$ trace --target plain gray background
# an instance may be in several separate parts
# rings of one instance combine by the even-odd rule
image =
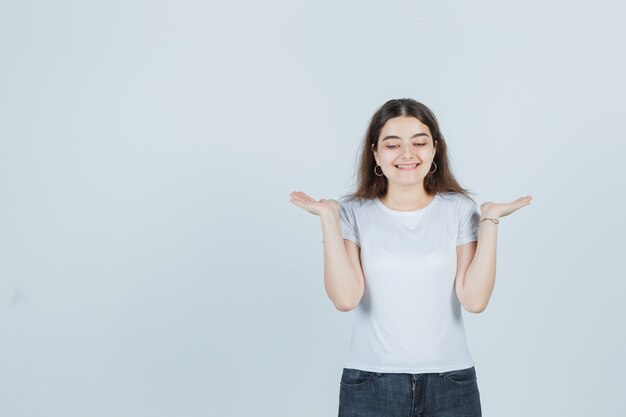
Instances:
[[[479,315],[464,312],[469,346],[475,360],[484,416],[623,416],[626,337],[624,314],[623,220],[626,60],[623,51],[625,4],[619,1],[437,2],[337,2],[65,1],[0,1],[0,414],[4,417],[50,416],[332,416],[337,414],[340,371],[347,353],[353,314],[336,311],[324,291],[320,220],[289,202],[289,192],[301,189],[316,198],[337,198],[353,189],[358,150],[370,116],[389,98],[411,97],[428,105],[437,116],[450,149],[452,167],[461,184],[476,192],[476,201],[506,202],[530,193],[534,202],[500,221],[496,286],[488,308]]]

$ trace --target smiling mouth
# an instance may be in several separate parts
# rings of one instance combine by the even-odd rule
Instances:
[[[401,170],[411,170],[416,169],[417,166],[419,166],[419,163],[415,163],[417,164],[407,165],[393,165],[397,168]]]

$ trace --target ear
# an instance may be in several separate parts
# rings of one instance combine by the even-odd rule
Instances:
[[[378,153],[375,148],[374,144],[372,144],[371,147],[376,162],[378,165]]]

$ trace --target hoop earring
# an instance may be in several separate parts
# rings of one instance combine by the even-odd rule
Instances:
[[[380,166],[378,165],[376,165],[374,169],[374,171],[375,175],[379,176],[380,178],[380,176],[384,176],[384,173],[382,173],[382,166],[381,169],[381,174],[379,175],[378,173],[377,175],[376,168]]]
[[[437,166],[435,162],[433,161],[434,166],[435,164],[435,168],[431,173],[429,170],[429,174],[430,174],[434,173],[437,169]]]

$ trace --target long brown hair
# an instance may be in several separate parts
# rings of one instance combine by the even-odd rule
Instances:
[[[426,105],[409,98],[403,98],[389,100],[373,114],[361,146],[361,156],[358,171],[358,182],[356,191],[343,196],[350,200],[357,198],[368,199],[385,196],[389,184],[386,176],[376,176],[373,169],[377,166],[372,150],[372,145],[376,150],[380,133],[386,122],[390,119],[402,116],[414,117],[429,127],[433,141],[436,140],[437,149],[434,159],[437,168],[433,174],[428,173],[424,180],[424,189],[428,194],[454,192],[459,193],[473,200],[469,195],[474,193],[463,187],[456,180],[451,169],[447,152],[447,144],[441,132],[435,115]]]

